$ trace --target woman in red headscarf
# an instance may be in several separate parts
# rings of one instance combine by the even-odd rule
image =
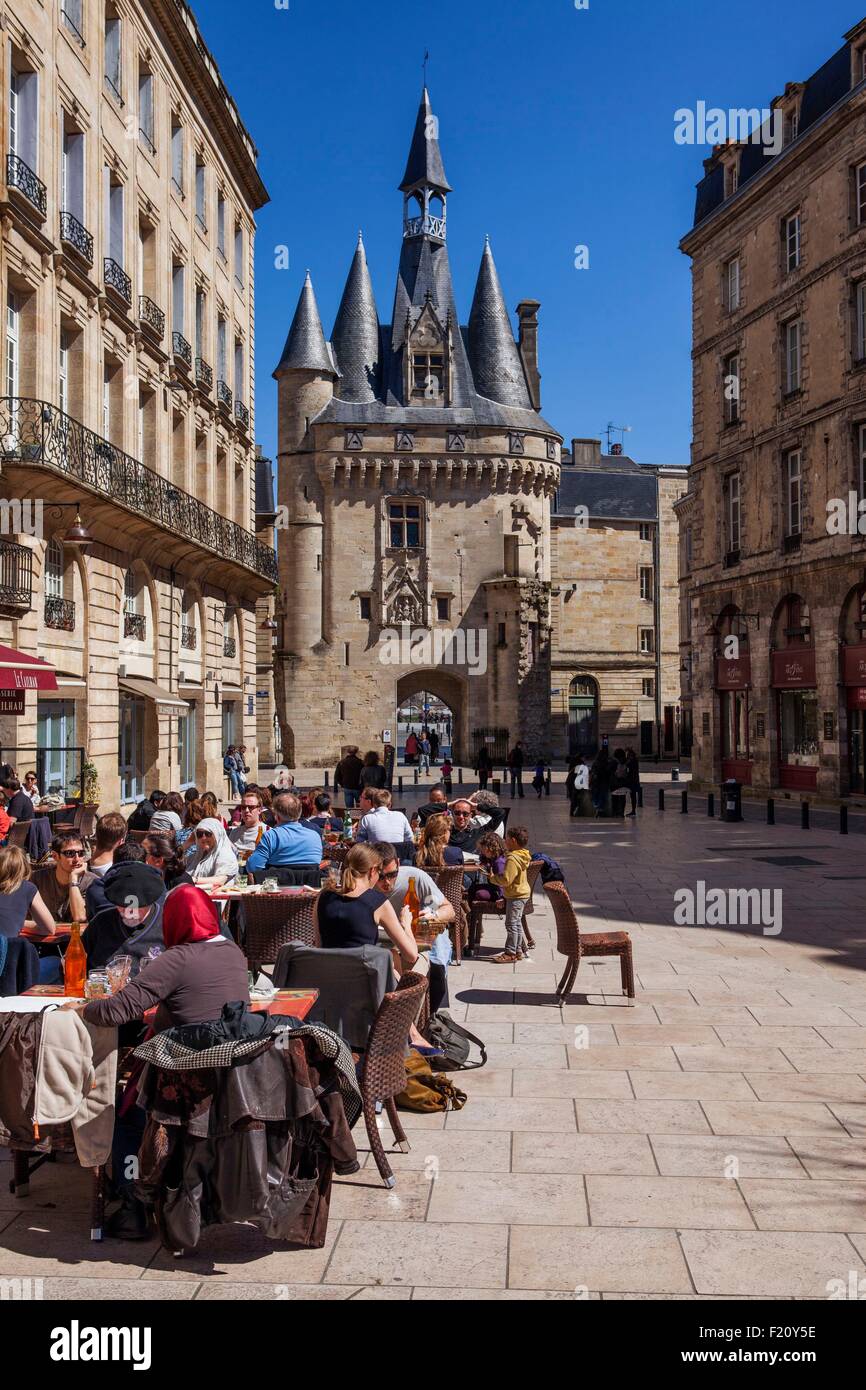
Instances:
[[[202,890],[192,885],[181,885],[166,896],[163,910],[162,925],[166,950],[155,960],[146,964],[135,979],[114,995],[77,1006],[86,1022],[99,1026],[117,1026],[141,1018],[154,1004],[159,1005],[155,1026],[156,1030],[219,1019],[225,1004],[238,1001],[249,1004],[248,969],[245,956],[238,946],[221,934],[217,908]]]

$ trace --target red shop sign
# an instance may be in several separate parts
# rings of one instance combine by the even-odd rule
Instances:
[[[866,644],[849,645],[843,648],[843,683],[849,686],[866,686]]]
[[[866,710],[866,686],[849,687],[847,692],[848,696],[848,709],[853,711],[856,710]]]
[[[17,716],[25,714],[25,691],[23,690],[11,691],[0,690],[0,714]]]
[[[778,689],[808,689],[816,687],[816,662],[814,647],[804,646],[802,647],[791,647],[772,653],[772,668],[773,686]]]
[[[716,668],[716,688],[720,690],[743,690],[751,687],[751,665],[750,654],[736,658],[717,657]]]

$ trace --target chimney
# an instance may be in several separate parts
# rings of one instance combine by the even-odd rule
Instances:
[[[572,439],[572,445],[573,463],[575,468],[596,468],[601,466],[601,439]]]
[[[541,379],[538,367],[538,312],[541,302],[534,300],[524,300],[516,306],[519,319],[519,333],[518,346],[532,406],[537,412],[541,407],[540,383]]]

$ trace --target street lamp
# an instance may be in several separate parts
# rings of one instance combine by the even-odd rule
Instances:
[[[80,518],[80,503],[76,501],[67,503],[54,503],[49,514],[58,520],[62,519],[63,509],[73,507],[76,513],[74,522],[60,539],[63,546],[78,551],[83,555],[94,543],[94,539]]]

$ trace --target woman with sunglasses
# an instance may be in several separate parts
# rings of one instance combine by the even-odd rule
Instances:
[[[214,818],[204,818],[195,828],[195,852],[187,862],[187,867],[194,883],[203,888],[219,888],[237,875],[239,866],[237,856],[222,823]]]
[[[404,907],[399,917],[389,901],[388,894],[393,884],[383,873],[382,853],[371,845],[360,844],[352,847],[344,860],[341,887],[337,890],[322,890],[313,906],[314,919],[324,949],[347,949],[379,944],[379,928],[384,931],[398,952],[403,970],[411,970],[417,965],[419,954],[413,934],[409,909]]]
[[[168,834],[153,833],[146,836],[143,842],[145,862],[148,866],[157,870],[162,876],[168,891],[180,885],[190,885],[194,880],[186,870],[183,857],[177,850],[172,837]]]
[[[49,845],[55,862],[33,870],[30,876],[48,910],[57,923],[86,922],[85,894],[97,876],[88,871],[88,852],[80,835],[74,832],[56,834]]]

